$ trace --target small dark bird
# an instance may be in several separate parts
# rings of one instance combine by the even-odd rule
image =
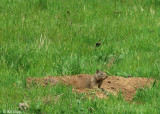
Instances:
[[[71,12],[67,11],[67,14],[70,15],[70,13]]]
[[[96,47],[99,47],[101,44],[101,42],[97,42],[96,45]]]

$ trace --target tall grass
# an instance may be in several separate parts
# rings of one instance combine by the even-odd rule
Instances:
[[[91,1],[79,0],[80,1],[72,0],[26,0],[1,0],[0,3],[0,88],[1,92],[0,97],[0,113],[4,110],[18,110],[18,102],[30,101],[32,108],[27,112],[40,113],[50,112],[61,113],[107,113],[128,113],[132,112],[139,113],[146,113],[150,112],[155,113],[159,113],[159,103],[155,102],[158,98],[159,94],[158,89],[159,85],[157,85],[143,94],[143,92],[137,93],[136,99],[140,98],[144,101],[143,104],[136,104],[137,101],[131,104],[122,100],[114,98],[107,100],[100,100],[96,98],[96,100],[82,99],[83,95],[76,95],[71,93],[71,88],[69,88],[58,86],[55,88],[34,88],[30,90],[25,87],[25,79],[30,76],[33,77],[41,77],[51,75],[55,76],[72,75],[81,73],[94,74],[97,68],[105,71],[110,75],[115,75],[126,76],[131,75],[137,77],[160,78],[160,63],[159,56],[160,42],[159,37],[160,33],[159,10],[158,0],[145,0],[147,1],[139,0],[126,1],[124,0],[119,1],[103,0],[95,0]],[[47,105],[40,100],[43,96],[51,95],[55,93],[59,94],[64,93],[57,106],[52,103]],[[100,47],[96,48],[95,44],[101,40],[102,44]]]

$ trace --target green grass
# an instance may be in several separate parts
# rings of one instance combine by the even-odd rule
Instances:
[[[128,1],[122,0],[94,0],[90,1],[82,0],[76,1],[78,0],[0,0],[0,91],[0,114],[4,110],[19,110],[17,105],[21,102],[30,101],[31,108],[26,112],[31,113],[104,113],[160,113],[159,101],[160,91],[159,93],[160,84],[159,83],[150,89],[146,89],[137,92],[133,103],[130,103],[118,98],[111,98],[107,100],[93,99],[95,100],[85,99],[83,94],[81,95],[72,94],[72,88],[58,85],[54,88],[38,88],[27,89],[25,86],[25,79],[30,76],[33,77],[41,77],[51,75],[55,76],[72,75],[81,73],[94,74],[97,68],[106,72],[110,75],[126,76],[131,75],[137,77],[143,77],[160,79],[160,37],[160,21],[159,23],[160,11],[160,0],[132,0]],[[52,104],[46,104],[40,100],[47,95],[55,96],[63,94],[58,103],[54,105],[54,99]],[[101,46],[95,49],[95,43],[100,41],[103,42]],[[107,64],[111,61],[112,57],[116,59],[108,69]],[[114,13],[114,11],[122,11],[119,13]]]

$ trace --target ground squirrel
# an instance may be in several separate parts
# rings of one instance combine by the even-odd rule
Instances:
[[[91,78],[90,85],[89,83],[89,88],[93,88],[93,87],[98,85],[98,88],[100,88],[102,84],[103,80],[104,80],[108,77],[106,73],[101,71],[97,70],[95,75],[92,77]]]
[[[69,85],[75,86],[74,87],[79,89],[90,88],[90,89],[93,88],[97,87],[98,84],[98,88],[100,88],[102,84],[103,80],[104,80],[108,77],[106,73],[98,70],[95,72],[97,73],[90,77],[83,77],[79,79],[77,79],[69,83]]]

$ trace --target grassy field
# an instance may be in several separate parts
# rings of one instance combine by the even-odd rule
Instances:
[[[26,86],[25,81],[27,77],[41,77],[50,75],[55,76],[71,75],[83,73],[88,74],[94,74],[97,68],[104,71],[109,75],[128,76],[154,78],[160,80],[160,0],[96,0],[89,1],[85,0],[4,0],[0,0],[0,113],[5,113],[5,111],[19,111],[18,106],[19,102],[25,102],[29,101],[30,107],[25,113],[97,113],[101,114],[108,113],[149,113],[156,114],[160,113],[160,83],[149,89],[145,89],[142,91],[138,91],[132,103],[126,101],[120,96],[117,98],[111,97],[107,100],[103,100],[96,98],[93,100],[85,98],[83,93],[82,95],[72,94],[72,88],[61,85],[58,85],[53,88],[35,88],[27,89]],[[42,99],[47,96],[52,96],[56,98],[59,95],[61,95],[57,102],[44,103]],[[102,45],[96,49],[95,44],[101,40]],[[113,57],[115,61],[111,61]]]

